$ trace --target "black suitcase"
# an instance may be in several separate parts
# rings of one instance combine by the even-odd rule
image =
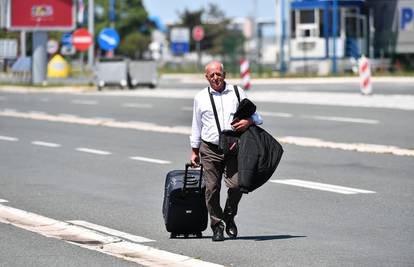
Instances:
[[[203,168],[201,164],[200,169],[193,169],[190,164],[186,164],[185,170],[174,170],[169,172],[166,177],[163,207],[163,216],[167,231],[171,233],[169,237],[174,238],[182,234],[186,238],[190,235],[195,235],[200,238],[202,236],[202,232],[207,228],[208,218],[208,214],[205,201],[205,185],[202,176]]]

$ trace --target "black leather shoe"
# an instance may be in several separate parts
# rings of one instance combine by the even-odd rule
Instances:
[[[226,225],[225,229],[227,234],[230,238],[236,238],[238,233],[237,227],[234,221],[234,217],[230,217],[225,221]]]
[[[220,222],[218,223],[211,228],[213,228],[213,232],[212,241],[224,241],[224,226],[223,222]]]

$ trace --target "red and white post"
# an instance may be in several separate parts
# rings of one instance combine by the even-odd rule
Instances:
[[[247,90],[249,89],[251,85],[250,82],[249,67],[249,63],[247,60],[243,59],[241,59],[240,62],[240,71],[244,89]]]
[[[360,86],[360,90],[362,94],[367,95],[371,94],[372,92],[371,73],[369,59],[364,56],[363,56],[359,59],[358,64],[359,68]]]

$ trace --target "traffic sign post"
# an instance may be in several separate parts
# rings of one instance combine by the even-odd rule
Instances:
[[[199,26],[195,26],[192,31],[192,36],[195,41],[196,41],[197,59],[197,63],[198,69],[201,69],[201,41],[204,37],[204,31],[203,27]]]

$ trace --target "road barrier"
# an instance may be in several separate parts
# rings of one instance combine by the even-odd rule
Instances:
[[[363,56],[359,59],[358,63],[359,67],[360,85],[360,90],[362,94],[367,95],[371,94],[372,92],[371,74],[370,63],[368,59],[364,56]]]
[[[250,81],[249,68],[249,63],[247,60],[243,59],[241,59],[240,62],[240,71],[244,89],[247,90],[249,89],[251,85]]]

